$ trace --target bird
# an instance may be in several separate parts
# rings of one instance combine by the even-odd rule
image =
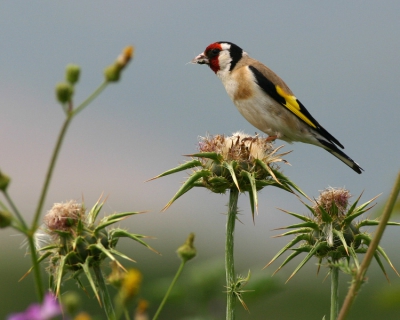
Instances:
[[[305,107],[297,98],[285,82],[269,68],[260,62],[252,58],[241,48],[232,42],[220,41],[209,44],[203,52],[197,56],[190,62],[196,64],[207,64],[222,82],[229,96],[242,116],[255,127],[269,136],[268,140],[280,139],[289,143],[296,142],[301,142],[314,145],[325,149],[359,174],[364,170],[358,164],[343,152],[344,146],[315,120]]]

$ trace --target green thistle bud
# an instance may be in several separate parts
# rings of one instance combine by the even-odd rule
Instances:
[[[79,81],[80,74],[81,68],[80,70],[80,66],[73,64],[69,64],[66,68],[66,78],[67,82],[73,85]]]
[[[0,190],[2,191],[6,191],[7,188],[9,184],[10,180],[10,179],[7,175],[3,174],[0,170]]]
[[[190,233],[190,234],[184,244],[178,248],[177,253],[180,258],[185,262],[186,262],[192,259],[196,256],[197,252],[196,248],[193,246],[194,238],[195,237],[194,233]]]
[[[115,82],[119,81],[120,78],[121,68],[117,65],[114,64],[109,66],[104,69],[104,74],[106,81],[111,82]]]
[[[4,211],[0,210],[0,228],[5,228],[9,226],[12,222],[13,218],[10,212],[6,211]]]
[[[55,89],[56,93],[57,100],[61,103],[63,104],[69,102],[71,99],[73,95],[74,91],[73,87],[68,83],[64,82],[61,82],[57,84]]]
[[[115,82],[119,81],[122,70],[124,69],[132,58],[134,53],[134,49],[133,46],[129,46],[125,48],[124,48],[123,52],[119,55],[113,64],[105,68],[104,73],[104,74],[106,81],[111,82]]]

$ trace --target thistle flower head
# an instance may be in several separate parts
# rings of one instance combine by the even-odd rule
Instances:
[[[131,261],[133,260],[115,249],[121,237],[126,237],[136,241],[154,251],[155,251],[142,240],[146,236],[130,233],[120,228],[108,229],[109,226],[139,212],[130,212],[116,213],[106,216],[96,223],[97,217],[104,203],[99,200],[88,213],[84,205],[72,200],[64,203],[56,203],[44,218],[44,224],[37,236],[36,242],[40,255],[38,263],[48,258],[49,264],[47,270],[51,277],[54,289],[57,295],[59,294],[62,278],[69,272],[82,288],[83,286],[79,278],[82,273],[87,277],[98,299],[99,296],[91,275],[90,268],[100,265],[107,257],[113,261],[121,269],[125,270],[121,264],[114,256],[118,256]]]
[[[370,235],[360,229],[365,226],[375,226],[379,224],[379,220],[371,220],[367,219],[357,222],[353,221],[362,214],[371,209],[375,205],[369,206],[377,197],[374,198],[361,205],[357,206],[361,196],[349,207],[350,192],[342,188],[329,188],[322,191],[318,197],[311,206],[305,204],[312,214],[311,216],[306,216],[295,213],[281,210],[301,220],[302,223],[287,226],[279,229],[293,229],[280,235],[281,236],[295,235],[295,238],[284,247],[278,253],[266,266],[267,267],[286,251],[291,250],[295,250],[281,265],[275,272],[279,271],[286,264],[298,255],[304,252],[308,253],[292,274],[289,279],[293,277],[312,256],[318,257],[319,261],[326,260],[329,266],[347,263],[352,259],[356,267],[360,267],[357,254],[365,253],[371,241]],[[386,260],[396,273],[397,272],[386,254],[382,248],[379,246],[374,256],[386,277],[386,272],[380,259],[382,257]],[[389,222],[388,225],[400,225],[399,223]],[[296,244],[300,244],[298,248],[293,248]]]
[[[55,203],[45,216],[44,219],[44,223],[46,227],[50,232],[59,230],[62,231],[69,231],[73,232],[77,225],[78,221],[84,221],[85,217],[85,207],[73,200],[63,203]],[[56,232],[53,236],[59,236]]]
[[[289,153],[276,154],[281,147],[275,148],[271,142],[266,138],[258,135],[250,136],[241,132],[237,132],[230,136],[226,137],[223,135],[200,137],[199,146],[199,152],[188,156],[192,157],[192,160],[165,172],[150,180],[188,169],[194,169],[190,176],[166,206],[164,210],[168,208],[175,200],[194,187],[204,187],[215,193],[224,193],[230,189],[235,188],[242,192],[248,192],[250,197],[250,201],[253,217],[258,204],[257,196],[257,192],[267,186],[274,186],[290,192],[294,189],[304,195],[302,191],[282,173],[276,163],[279,162],[288,163],[281,157]]]
[[[314,202],[312,208],[317,216],[318,217],[322,216],[321,210],[324,210],[333,217],[340,219],[345,216],[345,213],[348,206],[349,200],[351,196],[350,192],[344,188],[334,188],[330,187],[322,191],[319,196]]]

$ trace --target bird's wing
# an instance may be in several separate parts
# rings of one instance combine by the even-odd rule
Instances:
[[[251,65],[249,67],[253,74],[257,83],[263,91],[305,123],[312,128],[327,140],[337,145],[343,149],[343,145],[326,130],[315,120],[304,106],[290,91],[285,83],[275,74],[269,69],[262,64],[262,67],[266,68],[266,72],[260,72],[255,66]],[[272,77],[276,80],[279,79],[279,82],[276,84],[267,77],[270,72]]]

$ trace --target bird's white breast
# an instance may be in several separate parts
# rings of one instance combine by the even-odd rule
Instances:
[[[226,71],[216,73],[221,80],[228,94],[243,117],[259,130],[271,136],[276,136],[280,139],[288,142],[297,141],[301,141],[310,143],[308,139],[314,140],[310,132],[305,124],[301,122],[298,118],[283,106],[264,92],[258,85],[253,74],[247,66],[246,66],[232,72]]]

